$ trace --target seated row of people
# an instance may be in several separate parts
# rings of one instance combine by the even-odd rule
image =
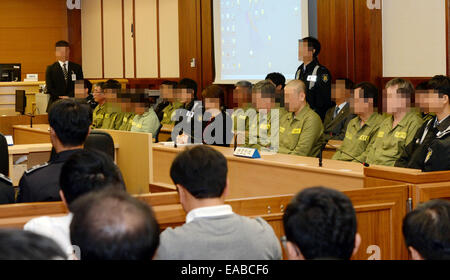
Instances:
[[[68,215],[61,217],[41,217],[33,219],[25,225],[25,231],[0,230],[0,259],[70,259],[93,260],[216,260],[278,260],[282,258],[281,243],[284,247],[287,258],[292,260],[349,259],[358,252],[362,239],[358,231],[356,212],[349,197],[339,191],[323,187],[307,188],[296,195],[288,205],[283,216],[284,237],[278,239],[270,225],[261,218],[248,218],[234,213],[230,205],[225,203],[228,187],[228,170],[226,158],[218,151],[204,144],[182,151],[171,164],[170,175],[177,188],[181,205],[187,214],[185,223],[179,227],[166,229],[160,234],[159,227],[155,214],[149,205],[127,194],[119,170],[108,156],[98,152],[77,151],[64,163],[60,177],[61,185],[60,195],[69,211]],[[404,217],[403,230],[406,245],[413,259],[450,259],[448,229],[450,225],[450,202],[443,200],[433,200],[420,205]]]

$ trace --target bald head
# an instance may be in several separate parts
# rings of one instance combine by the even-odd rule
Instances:
[[[123,191],[109,189],[104,191],[92,193],[82,197],[73,203],[73,219],[70,228],[72,244],[80,247],[82,260],[151,260],[159,243],[159,228],[153,213],[151,209],[144,203],[132,197]]]
[[[285,90],[285,103],[286,109],[290,112],[297,112],[303,108],[307,103],[306,102],[306,88],[305,83],[299,80],[292,80],[286,85]]]

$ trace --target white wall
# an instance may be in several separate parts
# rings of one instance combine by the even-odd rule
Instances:
[[[385,0],[382,4],[383,44],[383,73],[384,77],[393,77],[397,76],[408,77],[429,77],[438,74],[446,74],[446,35],[445,0]]]

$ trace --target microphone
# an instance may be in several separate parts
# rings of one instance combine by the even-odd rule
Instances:
[[[235,133],[234,136],[234,151],[236,151],[237,147],[237,133]]]
[[[364,166],[367,167],[371,166],[367,163],[363,162],[359,160],[353,156],[347,153],[342,150],[339,150],[339,151],[348,156],[359,163],[360,163]],[[327,143],[330,146],[337,149],[337,150],[340,149],[335,146],[331,144]]]
[[[319,167],[322,167],[323,165],[323,151],[325,148],[327,143],[326,143],[322,145],[320,149],[319,158]]]

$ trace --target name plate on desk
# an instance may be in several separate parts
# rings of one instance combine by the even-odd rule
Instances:
[[[249,158],[259,158],[261,157],[257,149],[253,148],[251,148],[237,147],[233,154],[235,156]]]

